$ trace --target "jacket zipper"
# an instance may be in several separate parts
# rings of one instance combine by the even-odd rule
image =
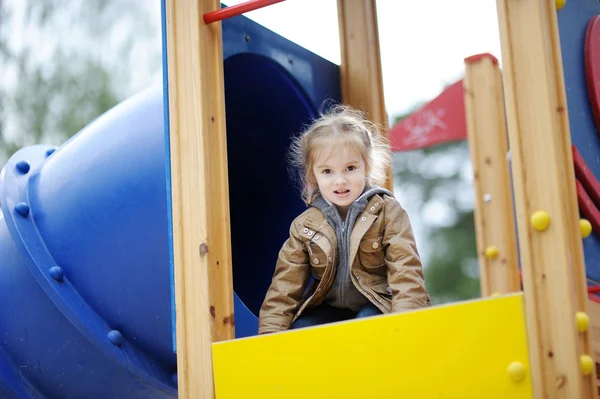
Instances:
[[[372,293],[368,291],[363,289],[358,282],[355,282],[355,278],[357,281],[358,279],[355,275],[351,273],[351,280],[356,288],[361,292],[367,295],[372,298],[376,303],[372,303],[376,306],[379,307],[379,305],[383,306],[382,302],[375,297]],[[378,306],[377,303],[379,304]]]
[[[362,293],[367,295],[372,298],[376,303],[373,304],[378,307],[380,307],[376,304],[377,302],[380,306],[384,306],[383,305],[379,299],[377,298],[370,292],[362,288],[359,282],[354,280],[358,280],[358,276],[357,278],[352,272],[352,266],[350,263],[350,257],[349,248],[347,248],[348,254],[348,267],[351,281],[358,291]],[[345,222],[346,221],[342,222],[342,232],[344,231],[345,227]]]
[[[332,251],[332,261],[331,265],[332,272],[330,272],[330,276],[326,283],[323,283],[323,281],[315,287],[315,291],[306,299],[301,307],[297,311],[293,317],[292,322],[296,320],[298,316],[313,299],[317,293],[319,285],[323,284],[322,287],[324,289],[331,280],[331,276],[335,276],[336,270],[332,270],[335,268],[336,255],[336,251]],[[333,249],[333,244],[330,240],[330,244]],[[325,235],[321,234],[321,236],[327,238]]]

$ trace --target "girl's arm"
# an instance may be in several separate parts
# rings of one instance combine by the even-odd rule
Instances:
[[[383,240],[383,244],[386,249],[386,258],[388,283],[392,291],[392,312],[398,312],[430,306],[430,299],[424,282],[423,269],[408,215],[396,199],[387,197],[385,207],[385,230]]]
[[[269,333],[287,330],[291,325],[293,317],[301,302],[302,294],[310,276],[310,267],[308,254],[299,234],[299,227],[294,221],[290,229],[290,236],[280,250],[272,281],[260,310],[259,319],[259,334]]]

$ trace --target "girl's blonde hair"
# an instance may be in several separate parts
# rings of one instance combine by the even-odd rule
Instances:
[[[382,185],[387,177],[387,170],[391,161],[391,152],[388,139],[381,131],[377,125],[366,118],[365,114],[346,105],[334,105],[328,112],[323,113],[304,131],[298,136],[293,139],[289,153],[289,161],[295,172],[301,185],[302,197],[305,203],[310,204],[318,192],[317,182],[312,170],[316,157],[316,150],[315,141],[329,141],[340,140],[345,144],[350,144],[361,154],[366,166],[366,185]]]

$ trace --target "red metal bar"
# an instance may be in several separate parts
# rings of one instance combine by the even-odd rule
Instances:
[[[203,18],[205,23],[208,24],[243,14],[244,13],[268,6],[277,3],[281,2],[286,0],[250,0],[243,3],[231,6],[210,12],[204,14]]]
[[[588,293],[600,293],[600,286],[589,286],[588,289]]]
[[[591,294],[590,293],[588,297],[589,299],[590,300],[594,302],[599,303],[600,303],[600,298],[598,296]]]

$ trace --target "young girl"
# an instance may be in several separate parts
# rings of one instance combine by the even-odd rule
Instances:
[[[271,284],[261,308],[259,318],[259,334],[269,333],[385,313],[406,311],[430,306],[430,299],[424,283],[423,271],[409,219],[405,211],[389,191],[376,186],[384,182],[391,155],[388,143],[373,124],[357,111],[345,106],[337,106],[313,123],[291,146],[292,164],[299,172],[303,190],[303,199],[309,207],[292,222],[289,237],[281,248]]]

